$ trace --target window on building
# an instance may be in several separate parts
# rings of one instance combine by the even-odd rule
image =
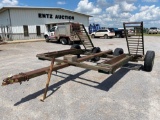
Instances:
[[[23,26],[24,32],[24,36],[29,36],[28,26],[26,25]]]
[[[37,36],[41,36],[41,33],[40,26],[36,26]]]
[[[48,31],[51,29],[50,25],[47,25]]]

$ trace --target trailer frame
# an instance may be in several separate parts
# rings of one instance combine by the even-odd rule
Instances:
[[[71,66],[79,67],[83,68],[97,71],[103,73],[109,74],[113,74],[117,69],[122,67],[124,65],[130,61],[134,62],[143,61],[144,61],[144,67],[147,71],[151,71],[153,66],[155,55],[154,51],[147,51],[146,55],[144,55],[144,47],[142,50],[141,54],[137,54],[140,53],[137,51],[136,54],[131,54],[131,51],[127,54],[125,54],[122,48],[116,48],[114,51],[109,49],[110,50],[103,51],[98,47],[94,47],[93,44],[87,33],[87,40],[91,42],[90,44],[92,45],[90,49],[86,49],[85,44],[83,44],[83,45],[85,49],[81,49],[80,45],[74,45],[69,49],[58,51],[37,54],[36,57],[41,60],[46,60],[51,61],[50,66],[42,68],[27,72],[23,73],[19,73],[19,74],[8,77],[3,80],[2,85],[3,86],[15,83],[21,83],[35,77],[45,74],[49,75],[48,76],[46,83],[45,90],[42,98],[41,101],[44,101],[46,97],[52,73],[52,71],[56,71],[63,68]],[[91,65],[86,63],[88,62],[93,62],[97,64],[95,65]],[[128,38],[126,37],[127,42],[128,50],[130,50],[129,48],[130,46],[128,42]],[[144,45],[143,35],[141,32],[142,43],[143,41],[142,45]],[[130,24],[137,24],[137,22],[135,23],[126,23],[127,25]],[[80,41],[82,36],[77,33],[78,37],[79,35]],[[137,49],[138,50],[139,41],[139,37],[138,39]],[[143,23],[140,22],[141,27],[143,27]],[[125,34],[128,36],[126,29],[125,30]],[[124,29],[125,28],[125,23],[124,22]],[[135,35],[139,35],[139,33],[137,34]],[[78,25],[74,26],[77,27],[77,26]],[[84,28],[83,25],[82,28]],[[142,30],[142,29],[143,28],[139,29]]]

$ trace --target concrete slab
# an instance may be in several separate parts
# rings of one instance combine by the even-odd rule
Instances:
[[[99,73],[95,71],[74,67],[72,66],[59,70],[57,74],[53,71],[48,93],[45,102],[40,102],[39,99],[43,94],[46,81],[48,75],[43,75],[23,83],[22,85],[16,84],[0,87],[0,115],[1,120],[18,120],[16,119],[25,120],[74,120],[160,120],[160,53],[159,48],[160,44],[159,37],[145,37],[145,51],[150,50],[154,50],[156,53],[155,64],[152,72],[138,71],[131,70],[123,68],[118,70],[112,75]],[[43,41],[39,42],[32,42],[13,44],[1,45],[0,48],[2,50],[0,53],[0,81],[1,81],[8,76],[15,74],[32,70],[50,65],[50,62],[46,61],[41,61],[36,58],[36,54],[66,49],[70,48],[70,45],[63,45],[56,43],[47,43]],[[93,43],[102,50],[114,49],[118,47],[123,48],[126,54],[127,52],[126,42],[124,38],[104,39],[100,39],[93,39]],[[137,64],[143,64],[143,62],[138,62]]]

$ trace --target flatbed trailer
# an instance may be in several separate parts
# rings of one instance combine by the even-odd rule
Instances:
[[[50,52],[39,54],[37,54],[38,59],[51,61],[51,62],[50,66],[31,71],[23,73],[20,73],[11,77],[5,78],[2,83],[2,87],[3,86],[15,83],[22,83],[23,81],[27,81],[32,78],[45,74],[48,74],[48,78],[46,84],[45,91],[42,99],[41,99],[43,102],[46,97],[47,92],[49,84],[51,77],[52,71],[56,71],[63,68],[71,66],[74,66],[83,68],[88,69],[95,70],[102,73],[110,74],[114,74],[115,71],[130,61],[135,62],[140,61],[144,61],[144,67],[143,67],[145,71],[151,71],[153,67],[155,55],[154,51],[147,51],[146,55],[144,55],[144,47],[143,32],[142,34],[143,28],[143,22],[135,22],[133,23],[124,23],[125,34],[129,53],[125,54],[122,48],[116,48],[113,52],[113,50],[100,51],[102,50],[98,47],[90,46],[93,48],[87,49],[87,47],[83,42],[87,42],[86,41],[83,36],[82,38],[82,33],[78,34],[79,33],[75,31],[79,37],[82,41],[82,44],[84,47],[84,49],[81,49],[81,46],[77,44],[72,45],[70,49],[58,51]],[[129,38],[126,36],[128,36],[126,30],[127,25],[129,25],[129,27],[133,27],[135,24],[137,32],[134,35]],[[86,34],[87,40],[89,39],[90,43],[90,45],[94,45],[93,44],[88,36],[88,34]],[[98,63],[95,65],[91,65],[86,63],[88,62],[93,62]],[[139,46],[143,47],[139,51]],[[130,39],[135,41],[131,42],[130,43]],[[133,50],[131,49],[135,47]],[[137,49],[137,51],[134,50]],[[136,25],[138,24],[139,26]],[[131,44],[134,43],[133,45]]]

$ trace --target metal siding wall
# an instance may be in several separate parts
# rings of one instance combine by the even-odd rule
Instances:
[[[74,21],[70,21],[72,22],[76,22],[83,23],[87,28],[89,25],[89,17],[73,13],[65,11],[52,10],[48,9],[49,10],[45,9],[44,10],[42,9],[11,9],[10,12],[12,23],[13,40],[18,39],[36,39],[40,37],[38,36],[36,36],[36,26],[40,26],[42,35],[41,35],[43,38],[43,34],[46,30],[46,28],[45,24],[48,23],[50,23],[65,22],[69,20],[58,19],[55,19],[55,15],[63,15],[74,16]],[[23,25],[28,25],[29,35],[29,37],[24,37],[23,34]],[[38,13],[48,14],[52,14],[53,16],[53,18],[40,18],[38,17]],[[19,34],[19,38],[18,36]],[[87,30],[88,32],[88,29]]]
[[[43,34],[46,30],[45,25],[28,25],[29,33],[36,33],[36,26],[40,26],[41,30],[42,33],[43,31]],[[12,29],[13,33],[24,33],[23,29],[23,25],[21,26],[12,26]]]
[[[11,37],[11,32],[12,34],[11,29],[10,24],[11,26],[10,21],[9,12],[7,9],[5,12],[4,10],[1,14],[0,12],[0,34],[2,41],[5,41],[10,39]]]
[[[0,26],[5,26],[8,25],[6,26],[10,25],[10,20],[8,12],[8,11],[9,10],[5,11],[2,13],[0,13]]]
[[[16,26],[12,27],[13,35],[13,40],[29,39],[32,39],[43,38],[43,35],[44,31],[42,31],[45,27],[45,25],[39,25],[41,29],[41,37],[39,36],[37,36],[36,29],[36,25],[31,25],[33,26],[28,26],[29,33],[29,37],[24,37],[23,26]]]
[[[44,25],[40,25],[41,31],[41,33],[45,33],[43,32],[47,31],[46,26]]]
[[[43,9],[45,10],[40,9],[34,10],[36,9],[11,9],[11,15],[12,21],[12,25],[16,26],[27,25],[43,25],[47,23],[52,23],[68,21],[70,20],[56,19],[54,18],[56,14],[57,15],[63,15],[74,16],[74,18],[75,18],[73,22],[78,22],[82,23],[86,26],[88,27],[89,25],[89,17],[73,13],[65,11],[52,10],[48,9],[49,10]],[[47,18],[38,18],[38,13],[51,14],[53,14],[53,19]]]
[[[12,36],[13,40],[22,40],[35,39],[44,39],[43,34],[40,35],[42,36],[37,36],[37,34],[33,33],[35,34],[29,34],[29,36],[28,37],[24,37],[24,34],[13,34]]]
[[[15,33],[23,33],[24,31],[23,30],[23,26],[12,26],[12,32]]]
[[[31,25],[29,26],[28,27],[29,33],[36,33],[36,25]]]

